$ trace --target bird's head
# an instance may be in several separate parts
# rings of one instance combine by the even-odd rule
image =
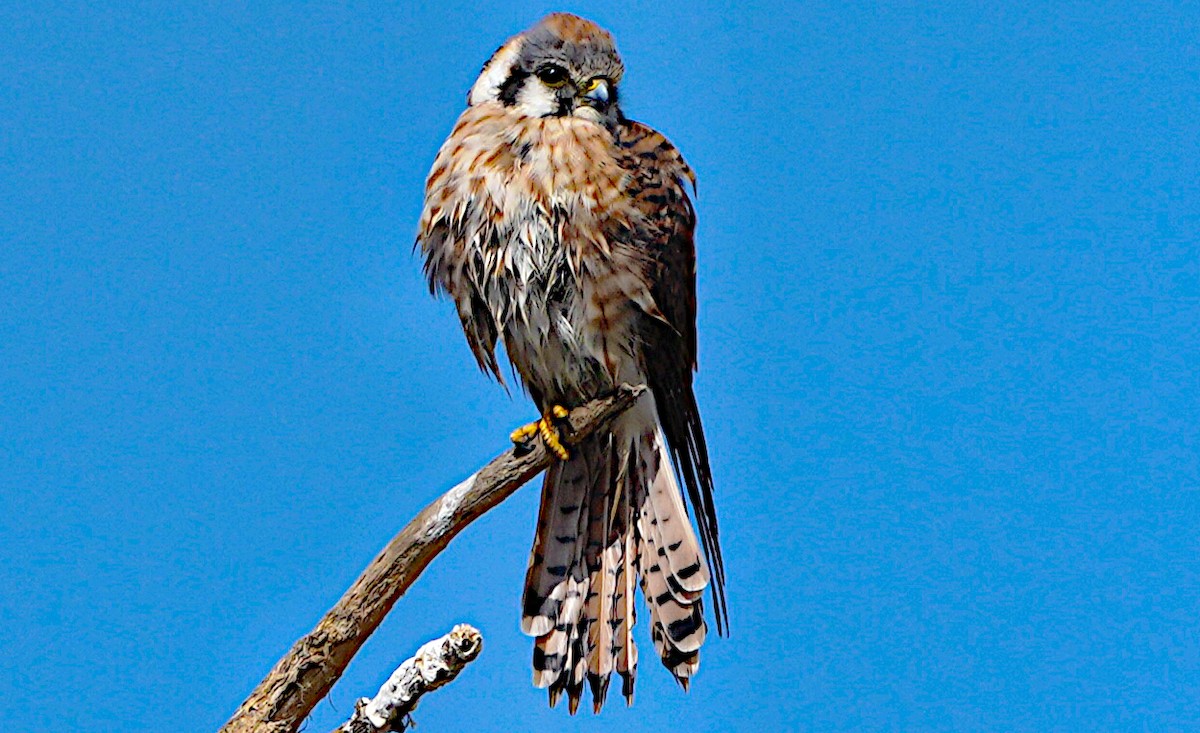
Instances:
[[[548,16],[531,28],[507,41],[484,66],[468,97],[469,106],[495,100],[530,117],[573,116],[588,119],[611,128],[620,120],[616,89],[624,70],[611,34],[590,21],[566,13],[555,13]]]

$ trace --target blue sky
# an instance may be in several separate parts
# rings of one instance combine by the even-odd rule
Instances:
[[[636,705],[570,719],[529,685],[529,643],[518,631],[519,594],[537,506],[533,485],[471,527],[432,566],[367,645],[306,729],[329,730],[421,643],[466,620],[484,630],[485,652],[457,683],[423,704],[421,730],[1156,730],[1200,727],[1200,440],[1200,135],[1200,16],[1192,6],[1151,3],[840,3],[409,4],[7,3],[0,9],[0,618],[7,632],[0,674],[0,715],[10,726],[133,731],[216,729],[293,640],[308,631],[391,535],[421,507],[506,445],[507,432],[534,412],[477,373],[448,303],[429,300],[410,249],[427,170],[483,60],[508,36],[558,8],[583,13],[614,31],[629,71],[621,94],[628,114],[664,130],[699,172],[700,373],[696,383],[714,457],[734,635],[706,645],[701,674],[687,695],[645,654]]]

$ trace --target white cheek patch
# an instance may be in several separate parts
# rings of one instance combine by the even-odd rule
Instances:
[[[506,80],[512,68],[516,64],[523,41],[519,36],[510,40],[495,53],[473,86],[468,97],[468,105],[475,105],[486,101],[498,99],[501,87]]]
[[[542,117],[555,113],[559,107],[559,101],[555,92],[538,81],[535,77],[531,76],[526,79],[516,98],[516,109],[523,114],[532,117]]]

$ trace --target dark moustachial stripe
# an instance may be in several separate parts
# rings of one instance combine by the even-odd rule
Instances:
[[[500,87],[499,99],[503,105],[511,107],[515,105],[517,100],[517,96],[524,80],[530,76],[530,74],[518,67],[514,67],[507,78]]]

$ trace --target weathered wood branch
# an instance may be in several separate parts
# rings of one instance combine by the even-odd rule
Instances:
[[[451,682],[467,664],[478,656],[482,647],[482,638],[478,630],[466,624],[458,624],[449,634],[424,644],[414,655],[399,666],[380,689],[375,698],[359,698],[350,719],[333,733],[389,733],[407,730],[409,717],[420,701],[422,696]]]
[[[294,733],[316,704],[326,695],[367,638],[434,557],[466,526],[502,501],[549,465],[552,459],[539,439],[523,454],[509,449],[425,508],[398,533],[311,632],[299,640],[273,668],[222,728],[220,733]],[[570,412],[562,432],[566,442],[573,443],[600,428],[633,404],[646,387],[623,385],[615,394],[590,402]]]

